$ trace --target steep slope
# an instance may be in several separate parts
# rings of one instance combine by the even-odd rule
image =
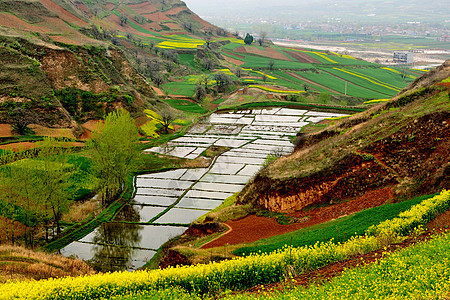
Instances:
[[[204,21],[188,9],[183,2],[176,0],[162,0],[143,1],[132,0],[110,1],[106,0],[92,1],[40,0],[6,0],[0,2],[0,123],[12,123],[16,116],[10,112],[18,108],[25,108],[22,112],[30,123],[59,128],[71,128],[76,138],[83,132],[79,125],[90,119],[98,119],[111,110],[123,107],[130,111],[136,116],[140,116],[145,108],[160,110],[169,109],[168,105],[156,98],[151,86],[141,74],[145,71],[139,65],[148,66],[149,59],[156,58],[164,63],[164,58],[159,58],[157,50],[152,51],[153,45],[167,39],[176,39],[183,35],[182,39],[191,39],[187,35],[195,34],[199,35],[223,33],[223,31]]]
[[[298,147],[292,155],[279,159],[264,169],[245,188],[238,197],[239,203],[250,203],[274,211],[286,212],[300,210],[308,206],[339,203],[365,194],[380,188],[390,188],[393,193],[393,201],[403,197],[436,192],[444,188],[448,188],[450,183],[448,154],[450,150],[450,104],[448,87],[437,84],[450,76],[450,60],[443,65],[417,80],[390,101],[365,112],[345,119],[317,133],[298,137]]]

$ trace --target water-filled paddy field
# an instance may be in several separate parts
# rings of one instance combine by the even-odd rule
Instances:
[[[96,268],[104,271],[123,270],[134,270],[141,267],[153,257],[159,247],[170,239],[183,233],[191,222],[218,206],[228,197],[241,190],[244,186],[262,167],[269,154],[290,154],[295,147],[290,141],[302,127],[310,123],[318,123],[326,118],[343,116],[343,114],[284,108],[271,108],[219,113],[214,113],[191,128],[184,136],[171,141],[165,145],[145,150],[153,152],[191,159],[197,157],[210,146],[225,146],[231,148],[214,160],[208,168],[190,169],[179,169],[165,172],[140,175],[136,177],[136,195],[131,203],[123,207],[113,221],[103,224],[86,236],[62,249],[61,253],[66,256],[75,255],[93,264]]]

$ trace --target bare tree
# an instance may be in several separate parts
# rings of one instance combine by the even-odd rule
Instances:
[[[151,74],[151,78],[154,84],[158,87],[163,83],[164,79],[161,73],[160,72],[156,72],[156,73]]]
[[[242,75],[242,68],[238,67],[235,69],[235,74],[239,79]]]
[[[11,124],[12,128],[20,135],[24,135],[28,129],[28,125],[32,123],[36,118],[36,115],[30,110],[18,107],[13,109],[9,115],[12,121]]]
[[[159,118],[158,116],[156,119],[160,124],[165,133],[168,133],[169,128],[175,120],[177,118],[168,110],[160,112]]]
[[[231,82],[232,81],[230,76],[225,73],[221,72],[217,72],[219,73],[214,74],[214,78],[216,82],[217,87],[219,92],[224,92],[226,88]]]
[[[206,47],[209,48],[212,41],[212,36],[207,36],[206,38],[205,36]]]
[[[267,32],[263,31],[260,34],[260,38],[258,40],[259,45],[262,46],[263,46],[265,41],[267,37]]]
[[[198,86],[197,84],[195,91],[195,95],[197,102],[199,102],[205,97],[207,93],[205,88],[204,86],[199,84]]]
[[[273,70],[275,63],[275,61],[273,60],[269,60],[269,64],[268,62],[269,68],[271,70]]]

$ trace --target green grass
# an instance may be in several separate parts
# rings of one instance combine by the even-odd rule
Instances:
[[[165,156],[161,156],[151,152],[149,152],[144,155],[142,155],[139,164],[139,168],[138,172],[141,173],[156,172],[156,171],[160,172],[164,170],[179,168],[184,159],[173,157]]]
[[[276,77],[277,77],[276,83],[284,86],[292,88],[301,90],[305,84],[309,87],[319,92],[322,92],[329,93],[333,94],[334,93],[327,90],[320,86],[311,84],[300,79],[287,74],[282,71],[276,70],[270,74]]]
[[[370,78],[365,79],[358,76],[347,73],[340,70],[329,68],[321,68],[325,71],[339,77],[340,78],[348,81],[355,84],[385,95],[389,96],[393,96],[400,91],[400,87],[389,87],[389,83],[376,83],[376,80],[369,81]],[[359,70],[357,69],[344,69],[347,71],[357,74]],[[336,67],[340,68],[339,66]]]
[[[217,99],[211,102],[214,104],[220,104],[227,100],[226,98],[221,98]]]
[[[366,76],[370,76],[375,79],[380,80],[378,81],[389,83],[389,84],[398,88],[402,88],[416,79],[419,76],[415,75],[416,76],[410,75],[414,78],[409,77],[410,73],[406,72],[407,77],[403,81],[402,75],[385,69],[377,68],[360,68],[355,71]],[[401,73],[402,69],[391,68]]]
[[[169,94],[176,95],[182,95],[188,97],[193,97],[193,96],[195,92],[195,84],[190,82],[171,82],[160,85],[163,90]]]
[[[426,195],[402,202],[391,204],[387,204],[382,206],[364,210],[355,214],[328,222],[301,229],[297,231],[265,239],[259,241],[250,245],[237,249],[233,253],[236,255],[247,255],[251,253],[258,252],[268,253],[292,244],[294,247],[298,247],[308,245],[313,245],[318,242],[325,242],[333,239],[334,242],[343,242],[354,236],[363,234],[370,226],[395,217],[401,212],[408,210],[411,206],[419,203],[423,200],[431,197],[435,195]]]
[[[246,57],[244,58],[245,64],[241,67],[248,68],[269,68],[269,63],[271,60],[275,61],[274,68],[279,69],[308,69],[313,67],[313,65],[308,63],[303,63],[292,61],[277,60],[266,57],[258,56],[247,54],[241,54]]]
[[[164,101],[173,107],[180,110],[188,112],[197,113],[202,114],[208,112],[208,111],[197,104],[186,100],[174,99],[168,99]]]
[[[92,173],[91,167],[92,163],[92,159],[91,158],[79,155],[70,155],[68,161],[68,162],[76,167],[76,169],[70,177],[69,180],[71,183],[70,191],[75,201],[84,199],[88,196],[92,194],[97,187],[98,180]]]
[[[0,156],[6,154],[11,153],[11,151],[2,149],[0,149]]]
[[[296,72],[300,75],[312,81],[316,82],[343,94],[345,93],[345,80],[336,77],[323,71],[324,70],[318,70],[319,73],[309,71],[305,72]],[[367,85],[361,86],[356,85],[349,81],[347,83],[347,95],[356,97],[369,98],[385,98],[396,93],[394,92],[391,94],[386,94],[371,90],[364,87]],[[325,69],[328,71],[331,69]],[[349,78],[354,79],[355,78]]]
[[[9,219],[13,219],[25,225],[30,227],[34,227],[37,223],[37,219],[33,211],[27,210],[17,205],[12,204],[0,198],[0,214],[4,217]]]
[[[181,53],[183,54],[179,54],[179,58],[181,63],[189,66],[194,69],[196,69],[198,68],[195,63],[194,60],[194,54],[185,54]]]

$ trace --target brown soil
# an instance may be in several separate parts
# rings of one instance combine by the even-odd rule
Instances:
[[[142,15],[149,19],[153,21],[154,22],[160,22],[168,20],[172,20],[163,12],[157,12],[149,14],[144,14]]]
[[[84,127],[83,129],[83,133],[80,135],[78,139],[84,141],[88,140],[88,139],[92,138],[92,134],[91,131],[87,130]]]
[[[183,30],[183,29],[179,24],[171,23],[166,23],[165,25],[171,29],[172,30]]]
[[[157,96],[162,97],[166,96],[165,95],[163,91],[159,88],[154,86],[152,86],[153,91],[155,92]]]
[[[98,127],[98,123],[102,121],[100,120],[90,120],[82,124],[81,125],[81,126],[91,132],[97,129]]]
[[[349,201],[325,207],[315,208],[308,210],[299,211],[291,214],[300,220],[304,220],[303,222],[286,225],[281,225],[273,218],[269,218],[251,215],[239,220],[232,220],[225,223],[232,228],[228,233],[201,247],[205,249],[227,245],[256,242],[258,240],[290,232],[303,228],[322,223],[361,211],[368,208],[379,206],[392,199],[392,187],[386,187],[374,191],[370,191],[362,196]]]
[[[185,7],[175,7],[167,11],[165,11],[165,14],[169,16],[170,15],[175,15],[183,11],[187,11],[187,8]]]
[[[234,53],[228,51],[224,51],[224,53],[235,56],[240,58],[245,59],[245,56],[244,56]]]
[[[215,26],[210,23],[206,21],[194,14],[190,15],[191,19],[199,23],[204,27],[202,28],[216,28],[216,26]]]
[[[30,24],[9,13],[0,13],[0,26],[3,26],[11,28],[16,28],[16,29],[20,28],[20,30],[26,31],[30,31],[42,33],[49,33],[50,31],[49,29],[41,26],[33,25]]]
[[[288,51],[289,56],[290,55],[298,61],[302,63],[321,63],[321,62],[315,59],[304,53],[291,51]]]
[[[123,30],[129,33],[130,33],[141,36],[149,37],[153,37],[155,36],[147,33],[143,33],[133,28],[128,24],[124,24],[122,27],[120,24],[120,19],[118,16],[114,15],[111,15],[107,17],[108,21],[109,21],[115,24],[115,26],[122,28],[123,28]],[[128,21],[131,22],[136,23],[131,20]],[[152,26],[155,25],[155,24],[151,24]],[[158,27],[159,25],[156,24]]]
[[[34,131],[36,135],[40,136],[59,137],[63,137],[76,139],[73,133],[71,128],[50,128],[35,124],[30,124],[32,125],[27,126]]]
[[[143,3],[135,4],[127,4],[127,6],[134,10],[136,13],[140,14],[151,13],[157,10],[157,9],[155,6],[148,2],[141,2]]]
[[[305,146],[291,155],[280,159],[263,172],[257,174],[252,184],[247,185],[238,197],[238,203],[251,203],[272,211],[285,212],[297,211],[313,204],[329,204],[361,196],[372,190],[376,190],[382,187],[395,185],[395,198],[405,197],[410,198],[420,194],[431,194],[448,187],[450,183],[448,160],[448,152],[450,148],[450,140],[446,137],[450,136],[450,112],[441,112],[427,115],[415,120],[403,121],[397,133],[381,138],[359,151],[371,155],[363,155],[356,153],[356,145],[354,150],[330,166],[307,176],[282,179],[272,178],[266,175],[276,166],[280,166],[301,158],[308,150],[313,149],[317,144],[310,146]],[[361,123],[347,132],[349,136],[360,127],[366,123]],[[372,120],[368,122],[377,122]]]
[[[239,65],[239,66],[244,64],[246,62],[239,60],[226,56],[223,56],[226,61],[233,64],[238,65]]]
[[[262,56],[274,59],[282,60],[291,61],[290,59],[280,52],[275,49],[271,48],[260,49],[260,48],[253,46],[242,46],[236,49],[233,51],[237,52],[253,54]]]
[[[11,137],[12,135],[11,131],[12,129],[10,124],[0,124],[0,137]]]
[[[40,0],[41,3],[47,8],[51,11],[55,12],[58,16],[69,23],[72,23],[79,26],[87,26],[88,24],[84,21],[77,17],[60,6],[56,4],[50,0]]]

